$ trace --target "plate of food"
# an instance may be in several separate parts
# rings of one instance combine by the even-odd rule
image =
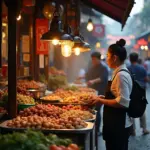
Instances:
[[[60,97],[52,94],[45,96],[39,99],[42,101],[47,102],[61,102],[62,100]]]

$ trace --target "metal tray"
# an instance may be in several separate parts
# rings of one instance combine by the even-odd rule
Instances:
[[[85,133],[90,131],[93,130],[94,126],[94,123],[89,122],[85,122],[87,123],[87,127],[86,128],[78,129],[56,129],[52,130],[42,129],[32,129],[35,130],[39,131],[39,130],[45,133],[69,133],[67,132],[72,133]],[[0,126],[1,130],[10,131],[23,131],[27,129],[28,128],[11,128],[6,126],[6,125],[8,121],[6,121],[0,124]]]
[[[92,122],[96,120],[96,114],[95,116],[94,114],[92,119],[84,120],[87,122]]]

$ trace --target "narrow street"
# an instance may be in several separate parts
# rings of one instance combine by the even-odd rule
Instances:
[[[142,135],[142,130],[140,129],[139,120],[140,119],[136,119],[136,136],[131,136],[129,142],[129,150],[150,150],[150,134],[146,135]],[[147,118],[147,127],[150,131],[150,115],[149,117],[150,111],[150,104],[149,105],[148,103],[146,112]],[[103,142],[102,137],[100,137],[99,142],[99,150],[105,150],[105,149],[104,140]],[[147,99],[149,103],[150,103],[150,88],[148,88],[147,93]]]

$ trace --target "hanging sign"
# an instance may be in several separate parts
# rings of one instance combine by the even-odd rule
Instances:
[[[103,38],[105,35],[105,25],[101,24],[94,24],[94,28],[92,34],[94,34],[92,35],[96,37]]]
[[[48,31],[48,20],[46,19],[36,19],[36,54],[41,54],[48,55],[49,42],[45,41],[42,41],[41,38],[44,33]]]

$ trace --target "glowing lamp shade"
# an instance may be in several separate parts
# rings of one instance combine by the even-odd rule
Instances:
[[[53,46],[54,45],[58,45],[59,44],[59,40],[55,39],[53,40],[52,41]]]
[[[80,55],[80,48],[78,47],[74,49],[75,56],[76,54],[77,56]]]
[[[72,48],[71,46],[66,44],[62,44],[61,47],[61,52],[64,57],[67,57],[71,56]]]
[[[93,31],[94,25],[93,27],[92,19],[89,19],[88,22],[87,26],[87,30],[90,32]]]

